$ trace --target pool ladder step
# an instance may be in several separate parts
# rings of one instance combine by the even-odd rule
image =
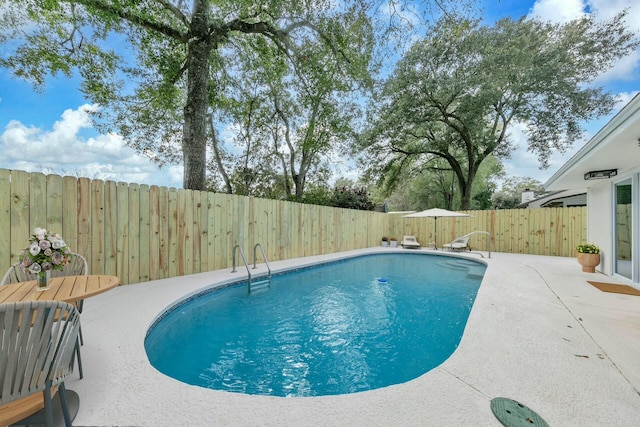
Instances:
[[[253,269],[257,269],[257,250],[260,249],[268,271],[268,274],[264,280],[252,281],[252,275],[246,257],[242,248],[238,244],[233,248],[232,265],[232,272],[236,272],[236,252],[239,251],[247,271],[248,277],[248,284],[247,288],[249,294],[258,290],[265,290],[270,288],[271,280],[271,270],[264,250],[261,244],[257,243],[254,247]]]
[[[467,276],[471,278],[483,278],[485,269],[483,266],[478,266],[476,263],[463,260],[449,260],[442,263],[438,263],[438,265],[455,270],[463,271],[467,270]]]
[[[438,265],[444,267],[456,270],[460,270],[461,271],[466,270],[470,267],[468,265],[456,262],[458,261],[447,261],[442,263],[438,263]]]
[[[266,278],[266,279],[254,281],[251,281],[249,285],[249,292],[251,293],[259,291],[263,291],[269,289],[271,284],[271,280],[270,278]]]
[[[474,266],[469,268],[467,275],[468,277],[477,278],[483,278],[485,270],[485,268],[481,266]]]

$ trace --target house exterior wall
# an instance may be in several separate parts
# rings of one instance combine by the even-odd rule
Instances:
[[[613,213],[610,207],[613,206],[613,187],[611,181],[607,181],[589,187],[587,195],[587,205],[588,215],[587,219],[588,237],[589,243],[593,243],[597,245],[601,248],[601,263],[596,270],[608,275],[613,275],[613,256],[614,250],[612,237],[614,232],[613,225]]]
[[[600,246],[602,251],[600,271],[623,281],[631,280],[634,286],[640,288],[640,150],[638,146],[640,133],[640,94],[636,94],[632,100],[625,106],[590,140],[544,184],[546,190],[555,191],[587,188],[588,217],[587,222],[589,241]],[[617,171],[616,175],[606,179],[584,181],[585,174],[598,171]],[[622,201],[616,205],[616,194],[619,188]],[[631,194],[626,186],[631,182]]]

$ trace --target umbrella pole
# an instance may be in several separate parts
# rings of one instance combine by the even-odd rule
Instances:
[[[438,217],[433,217],[435,218],[434,231],[434,249],[437,250],[437,221]]]

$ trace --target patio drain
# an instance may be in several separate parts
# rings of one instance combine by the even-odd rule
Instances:
[[[506,427],[536,426],[537,427],[549,427],[547,423],[537,414],[532,410],[524,405],[514,400],[507,398],[499,397],[491,400],[491,407],[492,411],[498,420]]]

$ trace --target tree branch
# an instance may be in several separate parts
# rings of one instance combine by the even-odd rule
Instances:
[[[212,147],[214,154],[215,160],[221,175],[225,184],[227,194],[233,194],[233,188],[231,184],[231,180],[226,172],[219,149],[216,134],[213,118],[213,112],[211,112],[208,117],[209,121],[209,125],[212,138]]]
[[[178,7],[174,6],[166,0],[156,0],[167,10],[171,12],[187,29],[190,25],[190,24],[186,16],[180,11],[179,7],[181,6],[181,2],[179,2]]]
[[[102,0],[61,0],[69,3],[73,2],[81,4],[88,8],[92,8],[117,17],[133,24],[162,34],[185,43],[188,42],[188,31],[181,32],[174,28],[151,21],[140,16],[128,10],[117,8],[110,2]],[[174,14],[170,9],[169,11]]]

